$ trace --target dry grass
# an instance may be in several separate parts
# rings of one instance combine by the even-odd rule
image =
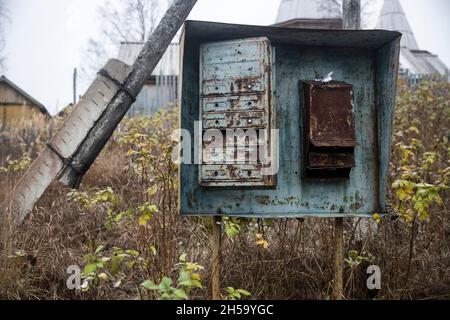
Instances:
[[[207,218],[185,218],[178,216],[176,208],[177,198],[176,185],[169,185],[176,179],[176,172],[171,172],[171,165],[159,162],[155,165],[164,179],[151,179],[159,176],[149,169],[143,172],[126,152],[131,146],[115,140],[110,141],[84,179],[80,191],[92,195],[99,190],[110,186],[119,199],[115,208],[116,212],[133,208],[147,201],[157,204],[160,210],[146,226],[140,226],[134,215],[106,229],[105,222],[108,216],[108,205],[97,205],[87,208],[78,203],[67,200],[68,190],[55,182],[37,204],[31,215],[23,225],[13,230],[6,221],[2,226],[0,265],[0,298],[9,299],[118,299],[155,298],[154,294],[143,291],[139,284],[147,278],[157,280],[167,275],[177,278],[176,265],[181,254],[185,252],[190,260],[206,266],[202,273],[202,283],[207,289],[210,281],[210,235],[211,221]],[[244,288],[252,293],[252,299],[329,299],[332,293],[333,221],[321,219],[278,219],[267,221],[255,220],[237,221],[242,229],[234,239],[224,235],[222,273],[222,287]],[[348,299],[423,299],[450,298],[450,215],[448,211],[448,191],[441,194],[444,201],[442,206],[434,205],[426,221],[409,225],[399,218],[383,218],[379,225],[358,236],[356,219],[345,219],[345,252],[352,250],[371,253],[382,270],[382,288],[378,293],[366,289],[366,262],[354,267],[346,265],[345,274],[346,283],[345,294]],[[121,284],[115,289],[113,281],[105,281],[87,291],[76,292],[66,289],[66,268],[70,265],[86,265],[85,255],[93,252],[101,244],[105,246],[104,252],[110,254],[115,247],[138,250],[142,262],[130,267],[123,267],[113,280],[121,279]],[[422,131],[424,142],[431,147],[433,141],[448,135],[449,85],[438,91],[444,97],[443,104],[448,109],[440,110],[442,117],[431,120],[421,111],[411,114],[400,115],[403,120],[419,119],[420,125],[429,129]],[[170,116],[148,127],[156,130],[145,130],[147,134],[158,137],[158,143],[151,146],[151,154],[165,160],[163,146],[168,144],[168,133],[175,122]],[[0,203],[7,198],[8,193],[21,173],[0,174]],[[48,136],[47,132],[26,146],[32,158]],[[189,297],[194,299],[209,298],[209,290],[194,289]],[[421,97],[422,91],[410,92],[404,87],[400,95],[417,95],[418,104],[428,97]],[[447,145],[440,151],[441,167],[448,166]],[[261,234],[268,242],[268,248],[255,244],[255,234]],[[394,152],[391,179],[395,179],[398,158]],[[148,194],[147,187],[157,184],[158,192]],[[156,255],[152,254],[151,244],[158,250]],[[395,202],[395,195],[390,193],[391,204]],[[408,140],[409,136],[404,135],[401,139]],[[131,125],[123,130],[133,130]],[[403,125],[397,121],[397,128]],[[13,139],[21,139],[19,134]]]

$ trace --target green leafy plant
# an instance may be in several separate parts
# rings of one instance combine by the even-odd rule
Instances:
[[[138,207],[138,210],[140,215],[138,219],[138,224],[141,226],[146,226],[148,222],[152,219],[153,215],[159,211],[156,205],[151,204],[147,202]]]
[[[17,159],[8,160],[5,167],[0,167],[0,174],[5,174],[10,173],[15,174],[22,173],[27,170],[30,165],[32,161],[30,154],[30,151],[27,150],[27,146],[26,145],[22,143],[20,146],[21,153],[19,158]]]
[[[444,190],[448,189],[448,186],[444,183],[437,181],[434,183],[427,183],[423,177],[427,177],[427,172],[438,156],[435,152],[425,152],[419,162],[420,166],[412,164],[403,166],[398,169],[398,178],[393,182],[391,187],[395,192],[397,199],[397,209],[401,217],[408,223],[412,223],[416,217],[421,222],[429,217],[429,208],[434,204],[440,205],[443,203],[439,193]],[[402,152],[402,162],[406,163],[412,159],[416,159],[417,155],[410,150],[414,148],[406,148],[403,145],[399,147]],[[408,149],[408,153],[403,151]]]
[[[448,170],[449,172],[448,162],[444,161],[450,147],[446,130],[440,130],[436,132],[435,120],[440,112],[444,118],[450,116],[450,104],[444,93],[448,92],[445,84],[433,82],[425,82],[411,91],[403,86],[399,86],[400,93],[397,102],[397,107],[395,115],[395,132],[393,136],[394,145],[391,163],[395,178],[391,186],[395,194],[394,207],[401,218],[410,225],[415,221],[425,221],[430,215],[430,210],[433,205],[442,205],[443,203],[440,193],[448,189],[449,181]],[[423,122],[419,119],[429,119]]]
[[[224,224],[225,233],[230,239],[234,239],[239,233],[241,229],[240,220],[236,218],[224,217],[222,219],[223,226]]]
[[[359,253],[358,251],[354,250],[350,250],[348,253],[348,257],[344,259],[347,264],[352,268],[359,266],[362,262],[369,262],[369,263],[373,262],[375,258],[374,257],[373,255],[367,252],[365,252]]]
[[[235,289],[232,287],[227,287],[226,290],[226,294],[222,297],[226,300],[239,300],[244,297],[250,297],[251,295],[251,293],[243,289]]]
[[[175,285],[172,279],[166,276],[162,278],[160,282],[156,283],[151,280],[147,280],[141,283],[141,286],[154,292],[159,300],[188,300],[190,292],[194,288],[204,289],[201,283],[201,275],[196,271],[202,270],[204,267],[196,263],[193,263],[186,260],[186,254],[182,254],[179,259],[179,263],[177,264],[178,278]]]
[[[113,225],[121,222],[124,217],[130,218],[134,216],[134,211],[131,207],[125,210],[119,210],[119,206],[121,203],[121,199],[116,195],[111,187],[106,188],[95,192],[91,198],[87,192],[81,192],[74,190],[68,193],[67,197],[69,201],[82,205],[84,209],[89,210],[103,210],[106,214],[105,226],[107,229],[111,229]]]
[[[104,252],[105,247],[100,244],[92,254],[89,254],[84,257],[86,264],[82,272],[81,276],[83,280],[82,286],[82,290],[87,291],[91,287],[95,287],[106,281],[112,282],[114,287],[120,286],[121,280],[120,272],[122,267],[131,268],[139,261],[139,251],[130,249],[124,250],[115,246],[110,255],[105,255]]]

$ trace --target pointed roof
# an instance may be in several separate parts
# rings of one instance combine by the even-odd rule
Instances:
[[[49,116],[51,116],[45,107],[45,106],[38,101],[15,84],[5,76],[3,74],[0,78],[0,83],[4,83],[10,87],[21,95],[27,100],[31,102],[33,105],[37,106],[44,115]]]
[[[342,19],[340,6],[336,0],[282,0],[281,4],[280,4],[276,20],[276,24],[298,19],[303,20],[339,19]]]
[[[382,29],[394,31],[398,31],[402,33],[401,46],[409,49],[410,50],[420,50],[414,36],[413,32],[409,24],[403,9],[399,1],[400,0],[384,0],[384,2],[377,26],[377,29]]]

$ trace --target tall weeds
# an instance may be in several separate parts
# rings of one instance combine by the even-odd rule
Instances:
[[[171,132],[178,125],[176,108],[150,117],[141,117],[125,120],[89,171],[79,191],[70,190],[55,183],[37,203],[32,213],[22,226],[14,229],[5,221],[2,225],[0,264],[0,298],[15,299],[104,299],[209,298],[210,272],[210,246],[211,220],[207,218],[187,218],[179,216],[177,209],[177,166],[172,162],[171,155],[174,144],[170,139]],[[393,147],[389,178],[392,186],[389,192],[390,217],[375,217],[372,227],[360,235],[357,219],[345,219],[345,251],[348,256],[345,263],[345,294],[347,298],[408,299],[450,298],[450,214],[448,210],[450,111],[450,84],[430,82],[411,89],[400,83],[393,135]],[[333,223],[324,219],[277,219],[269,220],[224,218],[223,225],[222,291],[224,298],[247,297],[246,290],[252,294],[250,298],[271,299],[330,299],[332,291]],[[7,199],[9,191],[57,125],[34,126],[33,139],[28,139],[25,131],[3,133],[9,148],[1,147],[0,203]],[[378,291],[369,291],[366,286],[368,264],[379,264],[382,274],[382,288]],[[79,290],[68,290],[66,268],[71,265],[81,266],[83,287]],[[5,206],[2,217],[8,216]]]

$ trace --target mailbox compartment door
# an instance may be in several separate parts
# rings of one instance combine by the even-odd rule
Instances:
[[[264,144],[255,145],[249,141],[259,140],[259,130],[262,129],[270,131],[275,121],[275,114],[272,101],[272,50],[270,42],[267,38],[252,38],[246,39],[201,44],[200,51],[200,116],[202,131],[202,145],[199,151],[200,166],[199,171],[199,184],[204,187],[274,187],[276,179],[272,176],[262,175],[262,168],[271,166],[271,158],[268,163],[261,163],[258,154],[260,148],[267,148],[268,155],[272,155],[271,134],[264,135],[265,139]],[[254,139],[227,141],[226,133],[231,130],[239,130],[254,133],[258,136]],[[212,146],[210,141],[203,141],[206,130],[215,130],[223,133],[223,139],[218,139],[224,144],[220,146]]]
[[[302,114],[303,120],[303,177],[334,178],[347,178],[354,164],[355,131],[353,101],[353,86],[349,83],[334,81],[326,83],[315,81],[301,81],[301,93],[303,97],[303,110]]]

